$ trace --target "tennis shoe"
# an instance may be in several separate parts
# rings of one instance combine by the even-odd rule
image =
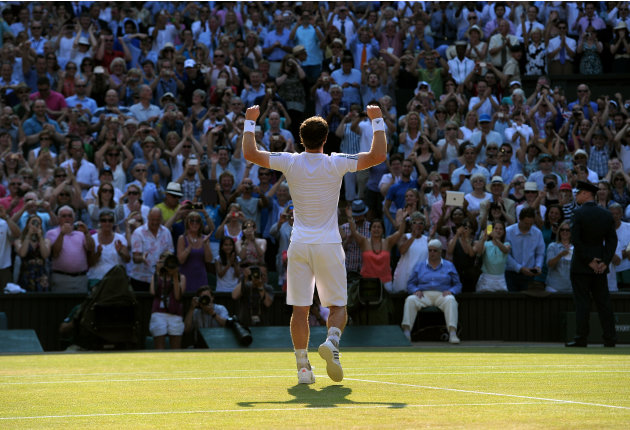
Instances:
[[[318,350],[320,357],[326,361],[327,365],[326,369],[329,377],[335,382],[339,382],[343,380],[343,370],[340,363],[339,358],[340,355],[337,347],[328,339],[319,346]]]
[[[459,344],[460,342],[460,340],[455,332],[450,332],[449,337],[449,343],[454,344]]]
[[[313,369],[301,368],[298,372],[298,383],[301,384],[311,384],[315,383],[315,377],[313,371]]]

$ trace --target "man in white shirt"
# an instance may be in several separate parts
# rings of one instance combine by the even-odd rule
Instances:
[[[61,164],[60,167],[66,169],[70,166],[81,189],[82,198],[85,198],[89,189],[93,186],[98,185],[99,181],[98,176],[98,170],[95,165],[84,158],[85,151],[81,139],[75,136],[69,145],[70,158]]]
[[[467,41],[457,41],[455,44],[457,57],[454,58],[448,61],[448,69],[454,79],[458,85],[462,85],[466,79],[467,76],[475,70],[475,62],[465,56],[467,45]]]
[[[561,33],[549,41],[547,48],[547,55],[549,63],[549,75],[565,74],[566,75],[572,74],[573,68],[573,61],[575,54],[577,44],[575,40],[567,36],[568,26],[566,21],[559,21],[557,27]]]
[[[516,26],[515,31],[515,35],[520,38],[524,40],[524,34],[530,34],[533,29],[538,29],[544,32],[545,26],[537,21],[537,17],[539,9],[536,5],[530,4],[527,8],[526,19],[522,21],[521,25]]]
[[[150,103],[153,97],[153,93],[151,87],[148,85],[141,85],[139,92],[139,103],[132,105],[129,109],[131,114],[139,122],[145,121],[152,123],[158,120],[161,114],[161,109],[157,106]]]
[[[320,117],[311,117],[300,125],[300,139],[306,150],[301,153],[271,153],[257,149],[254,133],[256,121],[260,113],[259,106],[252,106],[247,110],[243,141],[243,150],[246,160],[261,166],[283,172],[290,186],[294,207],[294,222],[291,242],[288,251],[287,292],[287,304],[292,305],[291,334],[296,356],[298,372],[298,382],[308,384],[316,382],[307,355],[309,333],[308,316],[313,297],[315,280],[322,305],[329,307],[328,336],[325,342],[319,346],[319,354],[327,363],[327,373],[334,382],[343,380],[343,371],[339,361],[339,339],[346,322],[347,286],[344,254],[337,219],[337,208],[342,180],[345,173],[369,168],[385,161],[387,149],[384,118],[378,106],[367,106],[367,115],[373,122],[374,136],[370,151],[351,155],[334,153],[330,156],[324,154],[323,150],[328,134],[328,124]]]

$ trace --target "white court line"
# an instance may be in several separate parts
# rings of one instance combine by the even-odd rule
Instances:
[[[345,380],[370,383],[390,385],[436,390],[475,394],[495,396],[519,398],[523,399],[534,400],[581,405],[602,407],[616,409],[630,410],[630,407],[603,404],[586,402],[573,401],[569,400],[555,399],[530,396],[488,392],[439,387],[410,384],[381,381],[359,379],[355,378],[345,378]]]
[[[14,375],[15,374],[0,374],[0,378],[27,378],[44,377],[89,376],[133,375],[161,375],[184,374],[190,373],[197,374],[208,370],[202,368],[192,370],[166,371],[138,372],[104,372],[82,373],[34,373]],[[512,366],[503,364],[499,365],[458,365],[448,366],[452,369],[460,369],[475,368],[473,369],[488,368],[490,369],[497,368],[503,369],[513,367],[520,369],[535,368],[552,368],[559,367],[564,369],[569,368],[575,368],[579,369],[590,368],[598,369],[602,368],[611,367],[615,369],[615,372],[625,370],[619,369],[627,366],[630,371],[630,363],[618,363],[613,362],[601,364],[588,364],[582,365],[578,364],[536,365],[516,365]],[[270,369],[229,369],[227,370],[211,370],[215,373],[250,373],[263,372],[268,373]],[[347,371],[374,370],[373,366],[366,367],[343,367]],[[379,369],[409,369],[410,366],[379,366]],[[294,370],[294,367],[282,369],[271,369],[274,371],[286,372]],[[512,371],[515,373],[524,373],[520,371]],[[480,372],[473,372],[476,374]]]
[[[257,375],[235,376],[210,376],[163,378],[139,378],[117,379],[96,379],[74,380],[31,381],[4,382],[0,382],[0,386],[17,385],[60,384],[86,384],[93,383],[130,382],[134,383],[139,382],[166,381],[203,380],[216,380],[266,378],[281,378],[294,377],[283,374],[281,375]],[[377,373],[355,374],[355,376],[364,376],[368,377],[381,376],[386,376],[415,375],[419,376],[426,375],[469,375],[492,374],[538,374],[542,373],[547,374],[576,374],[595,373],[599,374],[606,373],[630,373],[630,370],[578,370],[556,371],[548,372],[550,371],[497,371],[493,372],[489,371],[481,372],[407,372],[385,373]],[[277,371],[286,372],[293,371],[293,369],[287,370],[277,370]],[[322,374],[317,376],[327,376]]]
[[[97,417],[124,416],[139,416],[162,415],[224,413],[262,412],[269,411],[273,412],[294,411],[310,411],[336,409],[368,409],[378,408],[405,409],[411,407],[423,408],[440,407],[471,407],[480,406],[484,407],[489,406],[516,405],[539,405],[545,403],[537,402],[500,402],[498,403],[441,404],[421,404],[398,406],[374,404],[368,405],[308,407],[294,408],[255,408],[243,409],[211,410],[177,411],[132,412],[64,415],[27,416],[15,417],[0,417],[0,420],[26,420],[49,419]]]

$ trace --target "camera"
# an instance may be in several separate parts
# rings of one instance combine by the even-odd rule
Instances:
[[[74,230],[78,230],[78,229],[80,225],[80,224],[78,221],[73,224],[73,228]]]
[[[545,184],[545,185],[548,190],[551,190],[555,188],[556,187],[556,183],[554,181],[550,181]]]
[[[236,315],[233,315],[226,320],[226,326],[232,329],[235,336],[240,345],[245,346],[249,346],[252,342],[252,338],[251,333],[248,328],[241,325]]]
[[[168,271],[175,269],[179,266],[179,263],[176,256],[172,254],[170,254],[166,256],[164,260],[163,265],[160,269],[160,273],[161,275],[165,275]]]
[[[210,297],[206,295],[203,295],[199,297],[198,301],[199,305],[204,306],[206,306],[210,304],[211,299]]]
[[[250,272],[250,276],[252,280],[256,280],[260,279],[261,275],[261,271],[259,267],[257,266],[252,266],[249,268]]]

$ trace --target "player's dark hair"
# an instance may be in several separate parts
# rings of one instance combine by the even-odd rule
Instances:
[[[299,131],[301,142],[306,149],[316,149],[322,146],[325,142],[329,131],[327,122],[321,116],[314,116],[309,118],[302,123]]]

